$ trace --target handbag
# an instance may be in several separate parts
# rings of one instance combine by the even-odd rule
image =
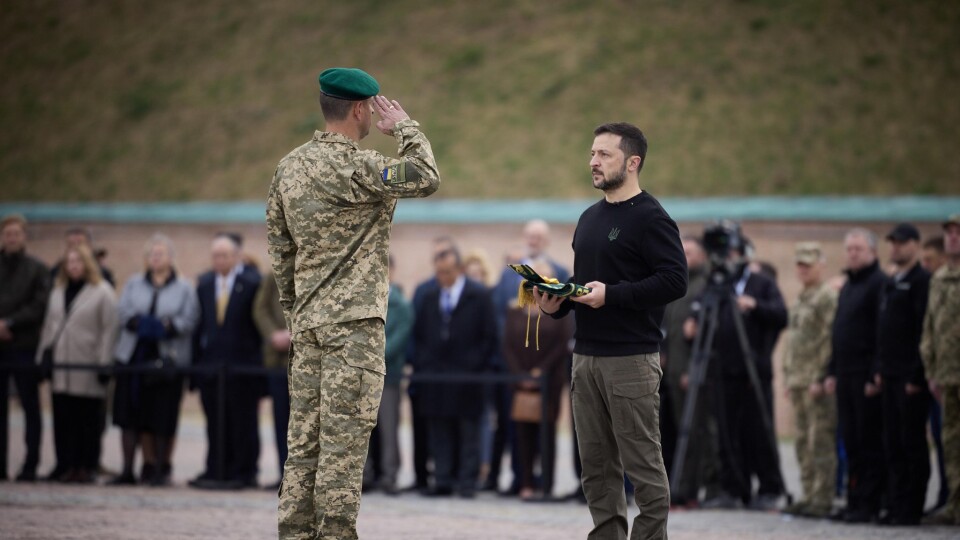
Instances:
[[[511,411],[511,419],[516,422],[539,423],[542,419],[542,396],[539,390],[521,390],[515,390]]]

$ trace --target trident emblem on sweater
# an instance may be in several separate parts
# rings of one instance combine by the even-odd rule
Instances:
[[[620,232],[619,228],[613,227],[608,235],[608,238],[611,242],[615,240],[618,236]]]

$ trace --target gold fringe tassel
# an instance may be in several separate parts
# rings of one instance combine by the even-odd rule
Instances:
[[[532,292],[532,288],[528,290],[524,287],[525,281],[520,284],[518,291],[518,306],[528,308],[528,313],[525,343],[525,347],[529,348],[529,336],[531,312],[532,308],[536,303]],[[536,325],[535,338],[536,350],[539,351],[539,332],[540,320],[543,312],[538,309],[538,316]],[[560,282],[554,278],[547,278],[546,283],[558,284]]]

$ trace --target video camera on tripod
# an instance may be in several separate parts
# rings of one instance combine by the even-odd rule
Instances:
[[[710,277],[708,283],[715,285],[727,284],[741,275],[747,260],[746,256],[749,244],[738,223],[724,219],[706,227],[703,234],[703,246],[710,264]],[[730,256],[733,251],[740,253],[742,257],[734,258]]]

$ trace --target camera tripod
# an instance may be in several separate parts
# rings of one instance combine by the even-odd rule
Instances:
[[[750,346],[741,312],[738,308],[730,274],[714,270],[710,275],[702,298],[697,320],[697,332],[694,339],[688,372],[688,386],[670,478],[671,493],[678,493],[690,440],[690,433],[700,391],[705,381],[710,363],[721,307],[725,304],[730,309],[747,374],[761,415],[765,438],[770,447],[776,467],[780,472],[780,460],[775,433],[754,361],[754,353]],[[735,459],[730,461],[741,482],[746,482],[746,493],[751,491],[749,472],[740,470]],[[792,503],[792,497],[787,491],[781,477],[779,495],[785,496],[788,505]],[[721,434],[719,444],[730,446],[725,434]]]

